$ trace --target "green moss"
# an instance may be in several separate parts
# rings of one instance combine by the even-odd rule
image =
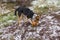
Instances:
[[[16,17],[14,16],[14,12],[10,12],[9,14],[2,16],[0,16],[0,23],[1,23],[6,27],[10,25],[12,23],[7,22],[10,20],[16,20]]]
[[[0,36],[2,33],[4,32],[0,32]]]
[[[48,6],[42,7],[38,7],[37,5],[34,9],[34,10],[38,15],[45,14],[48,12],[49,8]]]

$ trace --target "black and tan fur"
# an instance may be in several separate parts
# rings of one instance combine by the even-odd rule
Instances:
[[[22,15],[25,15],[27,17],[27,19],[31,18],[32,19],[33,18],[34,12],[28,8],[25,7],[19,7],[15,11],[15,15],[18,16],[18,24],[20,24],[20,21],[22,19]],[[30,22],[33,26],[36,25],[38,22],[39,21],[39,16],[34,17],[37,19],[33,21],[31,20],[31,22]],[[34,23],[34,22],[36,22]],[[35,24],[36,23],[36,24]]]

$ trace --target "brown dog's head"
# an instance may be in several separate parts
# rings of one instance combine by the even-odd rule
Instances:
[[[40,16],[36,16],[35,19],[36,20],[33,20],[31,24],[32,24],[33,27],[38,25],[39,20]]]
[[[35,20],[39,20],[40,16],[36,16],[35,19]]]

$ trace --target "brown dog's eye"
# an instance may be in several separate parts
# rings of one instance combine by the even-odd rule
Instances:
[[[38,20],[40,19],[35,19]]]
[[[36,16],[35,19],[38,20],[39,20],[39,16]]]

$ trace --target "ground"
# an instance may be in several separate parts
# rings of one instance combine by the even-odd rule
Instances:
[[[42,15],[39,21],[39,25],[35,27],[32,27],[30,24],[26,23],[27,24],[23,23],[20,25],[22,26],[18,26],[16,22],[17,21],[13,22],[13,24],[7,27],[0,29],[0,40],[60,40],[60,11],[55,11],[57,12],[49,12],[49,14],[46,14]]]

